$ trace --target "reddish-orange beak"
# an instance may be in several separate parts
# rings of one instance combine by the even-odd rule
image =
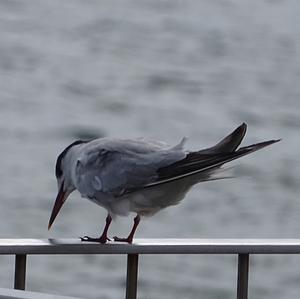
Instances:
[[[66,191],[63,191],[64,182],[63,184],[62,182],[61,187],[58,193],[53,207],[49,222],[48,226],[48,230],[50,229],[53,223],[61,208],[63,204],[69,195],[70,193]]]

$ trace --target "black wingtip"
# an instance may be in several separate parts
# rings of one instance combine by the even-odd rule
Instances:
[[[247,124],[244,122],[233,132],[238,134],[235,134],[241,136],[239,137],[240,141],[239,146],[244,137],[246,133],[247,129]]]
[[[281,141],[283,139],[279,138],[281,139],[277,139],[271,140],[268,142],[270,143],[265,146],[277,143]]]
[[[267,146],[278,142],[282,140],[280,139],[273,139],[275,140],[271,140],[259,143],[256,145],[261,145],[263,148],[263,146]]]
[[[244,121],[239,127],[244,128],[242,129],[247,129],[247,125]]]
[[[217,144],[214,148],[216,150],[220,152],[233,152],[238,148],[242,141],[245,136],[247,129],[247,124],[243,122],[242,124],[235,129],[232,133],[227,136]]]
[[[247,125],[244,121],[242,124],[235,129],[232,133],[234,135],[239,135],[243,137],[245,136],[247,129]]]
[[[270,140],[254,144],[253,144],[249,146],[242,147],[236,152],[245,152],[250,153],[256,151],[273,144],[278,142],[282,140],[280,139],[273,139],[275,140]]]

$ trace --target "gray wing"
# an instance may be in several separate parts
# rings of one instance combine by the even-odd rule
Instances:
[[[82,180],[82,189],[86,188],[86,193],[93,194],[101,191],[116,197],[143,189],[178,180],[193,175],[200,174],[199,181],[207,180],[211,179],[211,175],[216,170],[226,163],[253,152],[278,141],[279,140],[272,140],[237,149],[241,142],[246,132],[246,125],[244,123],[213,147],[194,152],[184,152],[182,148],[185,140],[178,145],[169,149],[164,146],[159,146],[155,144],[140,140],[125,140],[109,141],[102,143],[86,145],[91,147],[90,151],[86,151],[87,156],[78,161],[77,172],[77,176]]]
[[[218,169],[224,164],[261,149],[280,140],[271,140],[255,144],[237,149],[245,135],[247,127],[245,123],[244,123],[236,129],[230,134],[213,147],[198,151],[188,153],[185,158],[166,166],[161,167],[157,171],[158,175],[156,181],[147,184],[142,187],[148,188],[185,178],[185,177],[192,176],[197,174],[198,181],[205,181],[215,179],[213,175],[217,169]],[[131,189],[126,192],[132,192],[137,190]],[[197,184],[197,181],[193,182]]]
[[[182,150],[184,140],[178,145],[172,148],[167,148],[165,144],[154,142],[148,142],[144,140],[97,140],[86,145],[83,149],[82,153],[78,159],[76,169],[76,175],[78,178],[78,190],[83,194],[91,196],[98,192],[109,194],[115,197],[120,196],[133,190],[139,189],[146,185],[156,182],[158,178],[158,170],[163,167],[172,164],[185,158],[187,154]]]
[[[207,177],[204,175],[201,180],[209,180],[210,175],[214,173],[212,172],[224,164],[261,149],[265,147],[274,143],[278,142],[280,140],[271,140],[269,141],[263,142],[240,148],[240,149],[234,152],[229,153],[203,154],[199,152],[193,152],[188,154],[186,158],[171,165],[162,168],[158,170],[159,177],[156,182],[148,184],[148,185],[144,187],[149,187],[176,180],[189,176],[200,173],[207,174]]]

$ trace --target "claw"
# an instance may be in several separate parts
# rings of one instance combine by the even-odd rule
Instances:
[[[87,241],[88,237],[89,236],[85,236],[83,237],[78,237],[82,240],[80,241]]]
[[[118,242],[122,242],[132,244],[132,240],[133,242],[132,238],[126,237],[128,238],[120,238],[116,236],[112,238],[115,240],[113,241]]]
[[[122,242],[132,244],[133,238],[137,227],[140,221],[140,217],[138,214],[134,219],[134,224],[130,233],[127,238],[120,238],[115,236],[113,239],[114,239],[114,241],[118,242]]]
[[[86,242],[95,242],[99,243],[104,244],[108,241],[111,241],[111,239],[109,239],[109,238],[105,236],[101,236],[100,238],[93,238],[86,236],[82,237],[80,237],[81,241]]]

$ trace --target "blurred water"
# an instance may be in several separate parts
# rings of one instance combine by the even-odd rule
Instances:
[[[266,139],[283,138],[281,143],[238,161],[236,171],[242,178],[198,185],[188,195],[182,205],[168,209],[141,223],[136,237],[192,237],[199,238],[262,237],[299,238],[300,209],[299,192],[300,163],[299,152],[300,36],[298,23],[299,1],[262,0],[164,1],[148,0],[130,1],[63,0],[34,1],[0,0],[0,90],[1,184],[0,237],[15,237],[41,238],[56,237],[73,237],[98,234],[104,222],[105,211],[75,194],[68,200],[52,230],[47,232],[47,223],[56,193],[56,184],[53,172],[56,157],[61,150],[76,138],[100,136],[132,137],[145,136],[164,140],[172,144],[178,142],[184,134],[190,136],[189,147],[194,149],[212,145],[243,121],[248,122],[249,130],[244,143],[257,142]],[[139,298],[233,298],[235,289],[236,258],[228,256],[142,256],[140,271]],[[125,258],[120,256],[101,256],[43,257],[29,257],[28,289],[91,298],[122,298],[124,293]],[[300,294],[299,256],[260,256],[253,258],[250,280],[251,298],[297,298]],[[12,257],[1,257],[1,287],[12,287]],[[111,235],[128,233],[132,219],[120,219],[112,226]]]

